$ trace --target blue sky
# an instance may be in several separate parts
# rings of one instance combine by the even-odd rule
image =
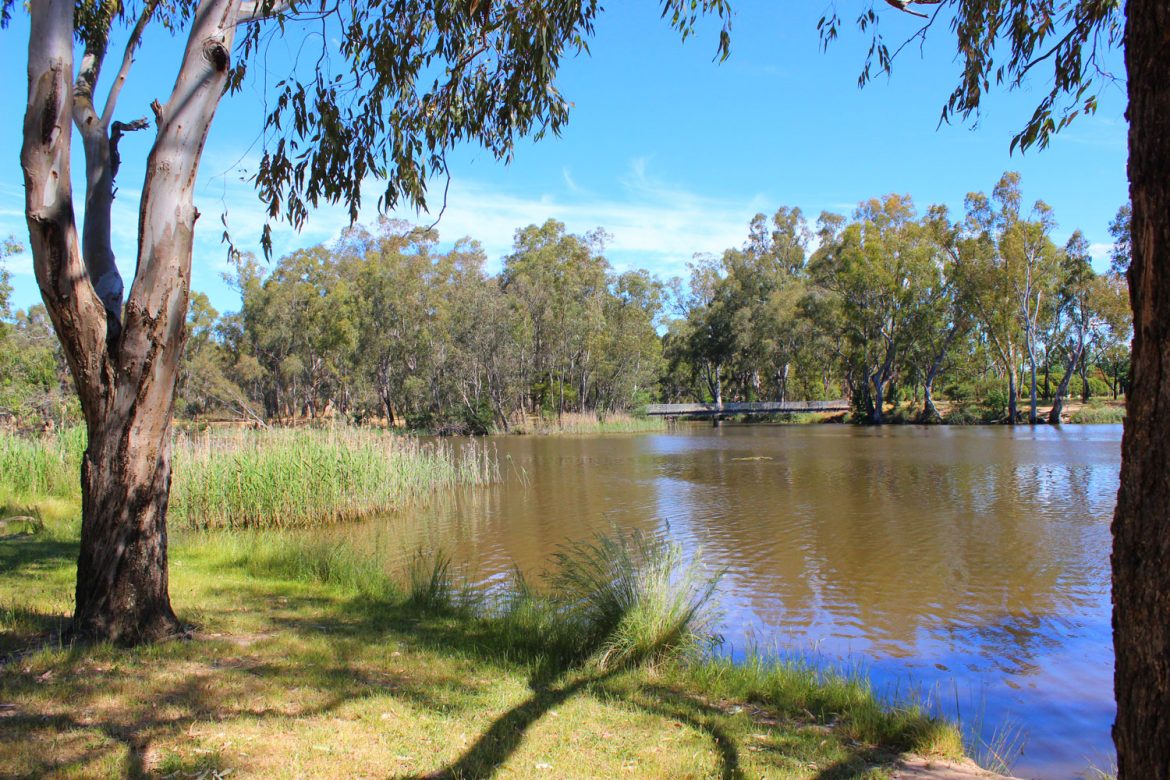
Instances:
[[[510,250],[515,229],[554,217],[578,234],[600,226],[612,235],[606,255],[618,269],[642,267],[664,276],[684,274],[691,255],[741,245],[752,214],[798,205],[812,221],[823,209],[847,214],[863,199],[892,192],[909,193],[922,212],[932,203],[945,203],[957,214],[969,190],[989,191],[1004,170],[1020,171],[1026,201],[1043,199],[1054,208],[1060,243],[1077,227],[1086,234],[1103,269],[1108,243],[1107,225],[1127,195],[1123,81],[1105,87],[1097,115],[1079,119],[1045,150],[1009,155],[1009,142],[1048,87],[1043,73],[1015,92],[992,92],[976,125],[935,126],[959,70],[948,28],[938,23],[922,49],[910,47],[899,57],[892,80],[879,79],[860,91],[855,81],[869,40],[847,31],[826,54],[820,51],[815,23],[829,5],[738,0],[732,26],[732,57],[722,64],[712,61],[719,25],[710,21],[683,45],[662,20],[653,1],[612,3],[598,23],[591,54],[565,62],[558,86],[576,106],[563,136],[519,144],[514,161],[506,167],[481,150],[464,147],[450,157],[452,177],[446,213],[437,227],[445,243],[467,235],[482,241],[493,270]],[[259,203],[244,178],[255,167],[263,84],[258,80],[221,104],[201,166],[195,202],[204,215],[197,227],[193,288],[207,292],[221,312],[238,308],[238,299],[219,277],[227,265],[219,217],[226,209],[238,247],[255,247],[262,221]],[[25,236],[19,153],[25,79],[0,80],[0,99],[11,115],[0,127],[0,235]],[[148,116],[150,99],[167,97],[181,44],[158,32],[147,38],[118,107],[119,120]],[[125,139],[115,216],[115,249],[125,276],[132,275],[137,206],[150,130]],[[316,211],[300,234],[282,225],[275,234],[276,254],[333,239],[349,220],[339,207]],[[24,74],[28,23],[20,17],[0,35],[0,72]],[[28,255],[8,259],[18,308],[39,300]],[[892,44],[913,33],[918,20],[889,10],[882,15],[882,29]],[[1119,52],[1107,60],[1119,77],[1124,73]],[[429,223],[434,217],[407,212],[399,216]],[[293,33],[280,45],[291,51],[299,44]],[[365,202],[375,204],[380,187],[369,189]],[[435,182],[432,201],[439,202],[442,182]],[[377,218],[371,205],[361,221]]]

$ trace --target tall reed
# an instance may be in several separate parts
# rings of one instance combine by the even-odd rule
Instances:
[[[0,489],[20,498],[43,497],[70,498],[80,495],[80,461],[85,448],[86,437],[84,427],[76,426],[57,433],[35,437],[26,437],[7,432],[0,432]]]
[[[330,523],[389,510],[438,490],[491,483],[499,478],[498,463],[489,445],[472,441],[458,448],[442,442],[428,443],[383,432],[342,428],[321,430],[242,431],[177,438],[171,498],[171,518],[185,528],[298,527]]]
[[[666,427],[665,419],[655,417],[637,417],[622,413],[610,414],[602,417],[594,413],[567,413],[559,416],[541,417],[530,417],[512,426],[511,433],[544,435],[571,434],[631,433],[664,431]]]

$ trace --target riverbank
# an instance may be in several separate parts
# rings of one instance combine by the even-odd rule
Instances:
[[[1006,410],[973,404],[939,401],[937,405],[939,416],[931,419],[923,419],[921,405],[909,402],[897,405],[887,404],[884,410],[884,425],[1007,425]],[[1091,400],[1087,403],[1065,402],[1062,407],[1061,424],[1122,424],[1125,418],[1125,400]],[[852,412],[803,412],[767,415],[725,415],[723,420],[754,424],[791,424],[796,425],[853,423],[857,418]],[[1039,424],[1047,424],[1052,404],[1044,403],[1037,406]],[[1027,405],[1022,403],[1018,410],[1017,425],[1027,425]],[[690,421],[709,421],[710,417],[683,418]]]
[[[405,777],[566,776],[707,777],[711,776],[892,777],[903,752],[958,758],[963,750],[957,730],[909,705],[881,706],[864,682],[819,673],[801,665],[757,662],[742,665],[673,655],[649,664],[573,659],[543,642],[547,631],[517,630],[516,615],[458,608],[452,598],[420,598],[420,583],[398,582],[334,546],[300,544],[291,533],[177,533],[172,544],[171,591],[178,613],[194,625],[190,639],[141,648],[62,648],[57,639],[70,611],[77,540],[77,504],[57,499],[3,507],[3,513],[36,516],[42,525],[5,536],[0,546],[0,763],[16,776],[70,775],[271,776],[332,776],[341,762],[360,775]]]

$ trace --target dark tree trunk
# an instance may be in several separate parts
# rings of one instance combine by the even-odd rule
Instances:
[[[165,413],[167,424],[155,427],[146,441],[133,430],[142,417],[107,421],[102,430],[92,431],[82,467],[82,529],[72,633],[80,638],[96,638],[125,643],[157,640],[181,632],[181,627],[170,606],[168,589],[166,516],[171,471],[170,410]],[[156,410],[151,410],[142,416],[153,417]]]
[[[1129,0],[1126,11],[1126,61],[1128,72],[1130,143],[1129,173],[1132,208],[1132,260],[1129,277],[1134,317],[1134,335],[1118,501],[1113,524],[1114,546],[1112,555],[1116,694],[1118,713],[1113,733],[1118,753],[1118,776],[1125,779],[1164,780],[1170,777],[1170,191],[1170,58],[1166,52],[1170,5],[1163,0]]]

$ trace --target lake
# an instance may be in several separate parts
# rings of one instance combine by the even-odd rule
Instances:
[[[540,572],[559,545],[623,527],[674,540],[714,569],[725,569],[719,593],[725,652],[738,655],[754,651],[805,656],[822,665],[864,670],[889,697],[914,691],[988,743],[1002,743],[995,733],[1006,727],[1027,741],[1012,770],[1022,777],[1067,778],[1114,763],[1109,730],[1114,716],[1109,585],[1110,522],[1118,483],[1121,426],[1007,427],[886,427],[681,424],[662,434],[579,437],[502,437],[492,440],[501,464],[503,483],[349,530],[392,538],[402,549],[443,548],[478,581],[491,582],[518,566],[530,575]]]

